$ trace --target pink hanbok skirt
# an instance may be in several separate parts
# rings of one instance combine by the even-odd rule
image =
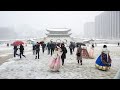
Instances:
[[[59,71],[60,67],[60,56],[59,56],[55,59],[53,59],[50,65],[51,72],[52,71]]]
[[[89,58],[94,59],[94,50],[92,49],[90,49],[89,54]]]

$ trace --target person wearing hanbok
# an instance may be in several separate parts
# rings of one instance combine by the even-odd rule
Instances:
[[[89,58],[94,59],[94,45],[92,45],[92,47],[90,49],[89,54]]]
[[[88,59],[89,57],[88,50],[87,52],[87,47],[85,46],[83,46],[82,51],[82,58],[84,58]]]
[[[61,58],[62,52],[60,47],[58,45],[55,49],[54,53],[52,57],[52,63],[51,61],[49,68],[50,66],[50,70],[55,72],[59,72],[59,70],[61,66]]]
[[[105,46],[104,44],[103,49],[100,56],[97,58],[96,62],[95,67],[101,70],[104,70],[105,71],[110,69],[111,65],[111,61],[112,61],[109,54],[110,51],[108,50],[106,44]]]

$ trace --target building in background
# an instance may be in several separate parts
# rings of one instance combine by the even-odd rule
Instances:
[[[95,35],[95,22],[88,22],[84,24],[84,38],[94,39]]]
[[[67,44],[71,42],[72,40],[73,39],[69,36],[73,33],[68,33],[72,30],[71,29],[65,28],[51,28],[46,30],[48,31],[46,32],[50,32],[45,35],[47,35],[46,40],[46,42],[51,42],[49,41],[58,42],[63,42]]]
[[[104,12],[99,15],[95,17],[95,38],[98,39],[108,39],[115,40],[120,39],[120,11],[106,11]]]

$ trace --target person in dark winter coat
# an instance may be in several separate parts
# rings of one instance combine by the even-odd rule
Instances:
[[[73,45],[71,41],[69,47],[71,56],[73,54],[72,49],[73,51]]]
[[[50,49],[51,55],[51,57],[53,53],[55,48],[55,44],[51,41],[50,45]]]
[[[13,50],[14,48],[14,56],[15,58],[17,54],[19,56],[17,53],[18,48],[17,47],[17,46],[14,46]]]
[[[44,52],[46,45],[44,42],[41,46],[42,46],[42,51],[44,54]]]
[[[33,55],[35,55],[35,53],[36,45],[33,45]]]
[[[26,57],[27,56],[23,55],[24,51],[24,47],[21,43],[19,50],[20,48],[20,59],[22,55],[23,56],[26,58]]]
[[[81,45],[78,45],[77,52],[76,53],[78,64],[81,63],[82,66],[82,53],[81,55],[82,51]]]
[[[50,43],[49,42],[47,43],[48,55],[50,54]]]
[[[40,46],[38,42],[37,41],[36,50],[36,58],[35,59],[39,58],[38,59],[39,59]]]
[[[118,47],[120,45],[118,41]]]
[[[73,51],[74,53],[75,46],[76,46],[74,41],[73,46]]]
[[[62,65],[64,65],[64,59],[66,59],[66,56],[67,50],[64,44],[61,44],[62,55],[61,56],[62,61]]]
[[[9,47],[9,43],[7,43],[7,47]]]

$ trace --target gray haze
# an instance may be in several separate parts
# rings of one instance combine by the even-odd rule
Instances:
[[[41,37],[45,36],[46,30],[46,28],[71,28],[72,30],[71,32],[73,33],[72,36],[81,36],[83,35],[83,31],[84,23],[89,22],[93,22],[95,18],[96,15],[100,15],[99,14],[104,11],[0,11],[0,27],[3,27],[14,28],[9,30],[16,32],[18,37],[27,37],[25,38],[34,37]],[[17,34],[19,33],[21,33],[21,34]],[[1,28],[0,30],[2,30]]]

